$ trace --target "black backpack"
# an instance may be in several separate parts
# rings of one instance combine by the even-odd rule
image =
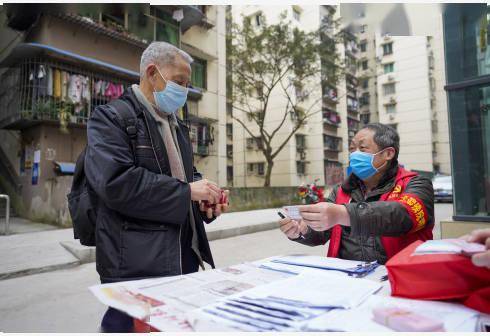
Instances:
[[[75,239],[79,239],[81,244],[85,246],[96,246],[95,231],[98,199],[96,194],[87,181],[84,170],[84,164],[87,147],[86,146],[79,156],[76,163],[71,190],[67,196],[68,202],[68,206],[72,221]],[[136,116],[130,106],[123,100],[117,99],[106,105],[113,109],[121,117],[125,129],[130,138],[133,154],[135,153],[135,145],[137,133],[136,124]]]

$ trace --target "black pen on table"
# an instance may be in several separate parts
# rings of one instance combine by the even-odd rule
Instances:
[[[278,215],[283,219],[287,218],[286,217],[285,215],[280,212],[278,212]],[[305,238],[301,232],[299,232],[299,238],[304,239],[305,239]]]

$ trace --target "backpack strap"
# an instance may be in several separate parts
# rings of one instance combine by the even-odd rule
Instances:
[[[118,115],[122,121],[124,129],[130,138],[133,155],[135,155],[136,151],[136,145],[137,131],[136,124],[137,118],[131,106],[125,101],[121,99],[117,99],[112,101],[108,105],[116,111],[116,115]]]

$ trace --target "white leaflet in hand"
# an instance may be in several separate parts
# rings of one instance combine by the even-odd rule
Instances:
[[[284,206],[283,208],[285,211],[287,216],[292,219],[298,221],[302,219],[298,206]]]

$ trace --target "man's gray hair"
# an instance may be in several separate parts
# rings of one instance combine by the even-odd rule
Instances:
[[[381,150],[392,146],[395,150],[395,155],[393,161],[397,160],[399,152],[400,144],[400,139],[397,131],[392,127],[384,124],[378,123],[370,123],[361,128],[363,129],[368,129],[373,131],[374,133],[373,139],[380,149]]]
[[[161,67],[168,65],[175,65],[176,57],[178,56],[182,57],[189,64],[193,62],[193,58],[189,54],[182,50],[169,43],[165,42],[152,42],[143,52],[141,57],[140,66],[140,74],[141,78],[145,77],[146,67],[151,64],[156,64]]]

